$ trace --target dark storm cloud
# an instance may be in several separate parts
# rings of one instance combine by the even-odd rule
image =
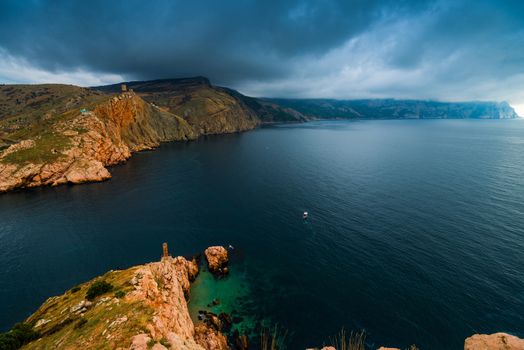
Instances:
[[[232,86],[254,94],[296,96],[356,97],[421,97],[451,99],[498,99],[505,96],[518,101],[524,88],[524,4],[520,1],[348,1],[322,0],[314,1],[294,0],[272,1],[167,1],[37,1],[3,0],[0,4],[0,52],[10,60],[51,74],[80,71],[95,74],[115,74],[126,79],[146,79],[200,75],[208,76],[215,82]],[[0,78],[21,65],[13,63],[9,68],[0,69]]]
[[[144,78],[201,74],[226,82],[233,82],[238,79],[262,79],[287,73],[286,60],[305,54],[321,54],[371,26],[387,12],[411,11],[413,7],[401,2],[391,6],[378,1],[252,1],[225,2],[212,0],[205,1],[21,1],[2,1],[0,16],[2,27],[0,34],[0,45],[11,54],[24,57],[34,64],[49,70],[56,70],[80,67]]]

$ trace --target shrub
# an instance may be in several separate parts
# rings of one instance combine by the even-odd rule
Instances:
[[[113,286],[109,283],[104,281],[95,281],[89,288],[86,293],[86,298],[91,301],[95,299],[96,297],[104,294],[112,290]]]
[[[31,325],[24,323],[16,323],[13,327],[9,332],[3,333],[0,334],[0,350],[15,350],[35,339],[39,338],[39,333],[33,330]]]
[[[171,346],[171,345],[167,339],[163,337],[163,338],[160,339],[159,343],[169,349]]]
[[[71,289],[71,293],[75,293],[79,291],[81,288],[80,286],[76,286]]]
[[[115,292],[114,296],[118,298],[122,298],[124,297],[126,293],[124,291],[120,290],[119,290]]]
[[[147,345],[148,349],[152,348],[156,343],[157,342],[153,339],[150,339],[147,343]]]
[[[34,331],[31,325],[26,323],[18,323],[13,326],[13,327],[10,332],[13,336],[19,340],[22,344],[25,344],[29,342],[38,338],[39,336],[38,332]]]
[[[11,334],[9,332],[0,334],[0,350],[15,350],[19,348],[22,344]]]
[[[79,319],[77,323],[74,325],[74,329],[79,329],[83,327],[87,322],[87,319],[83,318]]]

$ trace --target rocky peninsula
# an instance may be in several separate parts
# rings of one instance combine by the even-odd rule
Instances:
[[[208,349],[219,350],[230,349],[227,338],[221,331],[223,322],[217,315],[209,314],[198,324],[193,323],[188,310],[191,283],[199,273],[199,264],[195,258],[189,259],[180,256],[173,258],[168,254],[166,245],[161,260],[119,271],[110,271],[104,275],[77,286],[62,295],[50,298],[32,315],[25,322],[36,335],[33,340],[24,345],[22,349],[125,349],[142,350],[151,349],[160,350],[165,349],[198,350]],[[4,344],[5,338],[10,332],[0,335],[0,349]]]
[[[293,115],[270,103],[263,104],[233,91],[212,86],[206,78],[192,78],[133,83],[102,87],[96,89],[54,84],[42,85],[0,85],[0,193],[18,189],[48,185],[53,186],[106,180],[112,177],[107,167],[122,163],[131,157],[132,153],[155,148],[163,142],[192,140],[205,135],[239,132],[255,128],[265,120],[283,118],[301,120],[299,112]]]

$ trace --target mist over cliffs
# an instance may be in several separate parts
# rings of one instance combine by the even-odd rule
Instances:
[[[351,100],[319,99],[285,99],[276,98],[268,100],[285,107],[291,108],[309,117],[337,119],[351,119],[355,118],[362,119],[509,119],[519,117],[512,107],[506,102],[443,102],[419,100],[373,99]]]

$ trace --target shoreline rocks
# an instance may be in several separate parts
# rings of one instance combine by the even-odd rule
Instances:
[[[102,276],[73,288],[62,295],[50,298],[32,315],[24,322],[37,332],[39,338],[24,345],[22,349],[60,348],[73,349],[80,348],[89,349],[105,347],[119,349],[146,350],[150,349],[205,350],[247,350],[253,345],[247,335],[233,325],[242,320],[223,312],[199,311],[199,321],[192,322],[188,306],[191,283],[196,277],[199,271],[199,266],[196,258],[172,257],[167,254],[167,245],[161,261],[133,267],[126,270],[110,271]],[[464,340],[464,350],[524,350],[524,339],[506,333],[476,334]],[[220,271],[227,267],[228,259],[227,249],[220,246],[206,248],[205,254],[211,269]],[[112,287],[107,291],[97,294],[91,302],[86,300],[88,293],[97,282],[102,280]],[[400,350],[397,348],[381,347],[377,350]],[[321,350],[337,350],[332,346],[325,346]],[[214,299],[212,304],[219,305],[219,300]],[[408,349],[418,349],[413,346]]]
[[[475,334],[470,337],[466,338],[464,346],[464,350],[524,350],[524,340],[512,335],[506,333],[498,332],[500,333],[489,334],[491,335],[481,334]]]
[[[211,246],[206,249],[204,253],[208,264],[208,268],[211,273],[213,273],[216,277],[220,277],[228,274],[229,271],[227,265],[229,260],[228,251],[222,246]]]
[[[465,339],[464,344],[464,350],[524,350],[524,339],[519,338],[516,336],[501,332],[490,334],[491,335],[483,334],[475,334]],[[388,347],[381,346],[376,350],[401,350],[400,348]],[[333,346],[325,346],[320,349],[323,350],[338,350]],[[418,350],[419,348],[412,344],[408,349]],[[306,349],[309,350],[316,350],[314,349]]]

